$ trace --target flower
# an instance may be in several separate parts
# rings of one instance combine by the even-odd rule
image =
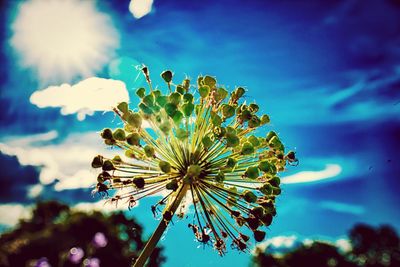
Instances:
[[[104,234],[100,232],[97,232],[94,236],[92,242],[94,246],[94,247],[98,248],[102,248],[106,246],[108,242],[108,241]]]
[[[74,247],[70,249],[68,256],[69,261],[75,264],[79,264],[84,256],[84,252],[82,248],[78,247]]]
[[[37,267],[51,267],[51,265],[49,263],[47,258],[43,257],[41,258],[35,262],[34,266]]]
[[[232,248],[242,251],[248,251],[250,237],[241,230],[242,226],[250,229],[256,243],[261,241],[267,236],[262,227],[268,227],[276,214],[275,203],[276,196],[281,194],[279,172],[284,170],[287,164],[296,164],[297,160],[293,151],[285,153],[284,145],[276,132],[270,131],[265,135],[259,135],[267,126],[270,120],[268,115],[259,115],[259,106],[255,103],[248,103],[243,99],[246,91],[243,87],[238,87],[230,94],[211,76],[199,76],[196,85],[192,85],[190,79],[184,79],[181,84],[172,84],[173,73],[167,70],[160,75],[168,85],[169,93],[165,94],[160,90],[153,90],[148,68],[143,66],[143,72],[149,85],[149,92],[144,88],[137,89],[136,94],[141,100],[137,109],[133,109],[125,102],[120,103],[114,110],[124,124],[123,128],[102,130],[101,135],[106,145],[119,148],[125,155],[108,158],[98,155],[92,160],[92,167],[100,169],[95,191],[115,204],[124,201],[130,210],[143,197],[160,195],[164,196],[150,208],[155,216],[160,210],[160,206],[164,206],[161,225],[167,225],[176,212],[181,219],[190,201],[194,208],[194,223],[188,224],[198,242],[212,245],[220,255],[225,254],[228,240]],[[111,191],[116,193],[109,197]],[[151,127],[145,128],[145,123]]]
[[[88,258],[83,261],[83,266],[86,267],[100,267],[100,260],[97,258]]]

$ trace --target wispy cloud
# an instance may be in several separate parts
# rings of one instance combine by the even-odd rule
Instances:
[[[305,183],[309,183],[326,180],[337,176],[342,173],[342,168],[340,165],[336,164],[327,164],[325,168],[326,169],[324,169],[320,171],[302,171],[292,175],[288,176],[282,178],[282,183],[286,184]]]
[[[365,213],[365,209],[363,206],[352,204],[340,202],[332,201],[323,201],[318,205],[322,208],[331,210],[336,212],[352,214],[357,215],[361,215]]]
[[[61,107],[61,114],[66,115],[77,113],[78,120],[83,120],[86,115],[92,115],[96,111],[109,111],[120,102],[125,101],[129,101],[129,95],[125,85],[122,81],[92,77],[73,85],[65,84],[58,86],[51,86],[43,90],[37,91],[32,94],[29,101],[40,108],[51,107]]]

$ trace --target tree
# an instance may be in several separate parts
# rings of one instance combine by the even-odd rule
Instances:
[[[129,219],[121,212],[107,215],[99,212],[86,213],[72,210],[66,205],[53,201],[39,202],[33,211],[32,219],[22,220],[15,229],[5,233],[0,237],[0,266],[27,266],[44,257],[51,266],[80,266],[84,259],[98,259],[101,266],[130,266],[133,258],[138,257],[138,252],[144,247],[145,243],[142,238],[143,228],[133,219]],[[161,248],[156,248],[147,266],[160,266],[165,260]],[[72,252],[85,253],[77,260],[71,260]]]

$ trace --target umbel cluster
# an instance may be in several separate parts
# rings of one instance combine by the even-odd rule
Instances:
[[[149,196],[159,196],[159,200],[151,208],[155,215],[161,210],[161,220],[168,224],[175,213],[182,218],[189,205],[193,205],[194,214],[193,221],[189,226],[198,242],[212,245],[222,256],[226,251],[227,244],[241,251],[248,251],[251,232],[256,242],[264,240],[266,235],[264,227],[268,227],[276,214],[275,199],[281,193],[279,173],[284,170],[287,164],[298,164],[294,151],[285,152],[284,146],[276,133],[261,128],[267,126],[271,120],[267,114],[259,115],[259,106],[255,103],[247,103],[244,99],[247,90],[238,86],[231,94],[211,76],[199,76],[195,84],[185,78],[181,84],[173,84],[173,73],[168,70],[160,74],[167,86],[165,92],[153,89],[148,70],[145,66],[142,70],[149,86],[148,90],[141,88],[137,89],[136,94],[141,100],[137,108],[129,107],[128,103],[122,102],[113,110],[123,122],[123,128],[105,129],[100,133],[106,145],[120,148],[124,155],[108,158],[98,155],[93,160],[91,166],[100,170],[95,191],[114,203],[125,202],[131,209],[139,199]],[[242,231],[244,226],[252,231]],[[264,131],[263,135],[256,134]]]

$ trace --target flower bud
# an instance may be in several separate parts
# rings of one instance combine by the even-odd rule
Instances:
[[[257,197],[252,191],[246,190],[241,194],[243,195],[241,195],[246,202],[251,203],[255,203],[257,201]]]
[[[123,113],[127,113],[129,110],[129,108],[127,102],[122,102],[117,105],[117,109],[119,110]]]
[[[115,168],[113,164],[110,160],[107,160],[103,162],[102,169],[104,171],[110,171],[115,170]]]
[[[269,123],[270,121],[270,117],[268,115],[264,114],[263,116],[262,114],[260,121],[261,119],[261,125],[264,125]]]
[[[204,138],[203,136],[202,143],[205,149],[207,149],[211,147],[213,143],[213,142],[209,136],[205,136]]]
[[[175,104],[168,102],[170,103],[165,104],[164,108],[166,112],[169,115],[167,116],[173,117],[177,111],[177,106]]]
[[[171,170],[171,166],[169,162],[164,161],[160,161],[159,163],[159,167],[161,171],[165,173],[169,173]]]
[[[183,102],[186,103],[192,103],[193,101],[193,95],[190,93],[185,93],[183,96]]]
[[[225,180],[225,176],[223,172],[221,171],[219,171],[215,177],[215,181],[219,183],[221,183]]]
[[[244,174],[247,178],[251,179],[255,179],[259,176],[259,172],[258,167],[248,167],[245,172]]]
[[[237,162],[236,160],[232,158],[228,158],[226,161],[226,166],[229,168],[234,168]]]
[[[154,148],[152,146],[148,145],[147,144],[144,148],[145,155],[148,157],[153,157],[155,152]]]
[[[174,115],[172,119],[173,119],[173,120],[176,125],[179,125],[183,117],[183,115],[181,111],[177,110]]]
[[[182,105],[182,110],[184,114],[186,117],[190,117],[193,112],[194,108],[194,104],[193,104],[189,102]]]
[[[254,153],[255,149],[254,151],[254,146],[249,142],[244,142],[241,148],[241,154],[246,155],[248,155]]]
[[[260,141],[259,140],[255,135],[252,135],[248,137],[248,141],[255,147],[258,147],[260,145]]]
[[[166,104],[167,102],[168,104],[168,96],[164,96],[163,95],[156,97],[156,102],[160,107],[164,107]]]
[[[147,106],[151,108],[152,107],[154,106],[154,96],[151,94],[149,94],[142,98],[142,102]]]
[[[176,88],[176,92],[180,94],[181,95],[183,95],[185,92],[185,88],[181,85],[177,85]]]
[[[145,114],[149,115],[153,114],[153,113],[152,109],[148,107],[148,106],[143,103],[140,103],[139,106],[140,110]]]
[[[146,92],[145,88],[142,87],[142,88],[137,89],[136,94],[137,95],[141,98],[143,98],[144,97]]]
[[[113,138],[116,140],[121,141],[125,141],[126,137],[125,135],[125,131],[123,129],[120,128],[116,129],[113,133]]]
[[[255,113],[259,110],[259,106],[257,104],[253,103],[251,103],[248,108],[250,112]]]
[[[233,116],[234,116],[235,112],[235,108],[233,106],[226,104],[225,103],[222,107],[222,114],[224,118],[229,118]]]
[[[227,147],[235,147],[239,145],[240,144],[240,140],[237,136],[236,134],[230,133],[226,133],[226,140],[227,144],[226,142]]]
[[[170,103],[177,105],[179,105],[179,104],[181,100],[181,94],[177,92],[174,92],[170,94],[168,98]]]
[[[137,133],[131,133],[133,134],[129,134],[126,138],[128,144],[130,145],[139,146],[140,144],[140,135]]]

